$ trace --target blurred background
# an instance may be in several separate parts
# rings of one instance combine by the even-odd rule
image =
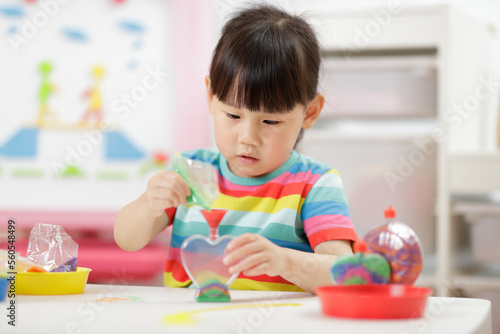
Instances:
[[[169,235],[165,232],[140,252],[126,253],[115,245],[112,235],[115,212],[142,193],[151,174],[168,166],[171,154],[182,150],[214,146],[211,123],[206,104],[204,80],[222,26],[235,10],[254,1],[220,0],[104,0],[42,1],[0,0],[0,238],[6,241],[8,219],[16,220],[16,247],[21,254],[25,253],[31,227],[37,223],[60,224],[80,244],[78,265],[93,268],[89,282],[161,285]],[[297,150],[339,169],[359,236],[384,222],[383,212],[390,204],[397,210],[397,219],[413,228],[421,240],[425,255],[423,272],[417,284],[434,287],[435,294],[487,298],[493,301],[493,314],[500,314],[500,155],[499,151],[500,1],[401,1],[269,0],[292,13],[302,14],[316,29],[322,48],[323,63],[319,90],[326,95],[326,106],[317,124],[306,133]]]

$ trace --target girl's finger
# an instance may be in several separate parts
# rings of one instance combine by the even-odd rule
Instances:
[[[226,247],[226,250],[229,252],[234,249],[240,248],[242,246],[247,243],[257,241],[259,237],[258,235],[249,233],[245,233],[235,238],[231,241],[230,241]]]
[[[233,264],[235,262],[243,258],[248,258],[250,255],[261,252],[263,250],[263,246],[257,242],[252,242],[241,245],[240,247],[236,248],[232,251],[231,251],[224,257],[223,262],[224,264],[229,265]]]
[[[229,270],[231,273],[242,272],[248,270],[252,268],[268,262],[267,256],[264,253],[260,252],[261,253],[256,253],[241,259],[241,261],[230,267]]]
[[[249,269],[248,269],[243,272],[245,276],[255,276],[264,275],[268,273],[270,269],[270,263],[268,262],[266,262]]]

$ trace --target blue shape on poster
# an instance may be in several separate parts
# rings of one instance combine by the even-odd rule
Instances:
[[[36,156],[37,150],[38,128],[21,128],[18,132],[13,135],[4,145],[0,146],[0,155],[17,158],[34,157]]]
[[[142,48],[143,43],[142,39],[136,39],[138,40],[134,41],[133,46],[134,49],[138,49]]]
[[[128,64],[128,68],[132,70],[136,68],[137,68],[138,64],[137,60],[135,59],[131,60],[130,60]]]
[[[23,11],[21,6],[3,6],[5,7],[0,7],[0,13],[7,17],[23,17],[24,15],[24,11]]]
[[[17,26],[13,25],[11,25],[8,30],[7,32],[11,34],[13,34],[17,33]]]
[[[87,42],[88,38],[88,37],[83,31],[73,28],[67,28],[67,27],[62,29],[62,34],[67,38],[73,41],[80,42]]]
[[[144,26],[141,24],[137,22],[125,20],[121,21],[117,24],[125,31],[131,33],[143,33],[145,30]]]
[[[110,131],[104,133],[105,139],[105,155],[106,159],[111,160],[137,160],[142,158],[146,155],[140,150],[127,138],[119,131]]]

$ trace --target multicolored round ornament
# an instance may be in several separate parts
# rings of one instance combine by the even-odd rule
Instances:
[[[385,284],[389,282],[390,272],[390,267],[386,259],[382,256],[378,254],[365,254],[366,246],[363,241],[357,241],[354,245],[355,255],[345,255],[338,258],[331,267],[331,274],[334,284],[341,285],[368,284]]]
[[[388,223],[371,230],[363,238],[367,248],[366,253],[380,254],[388,261],[391,269],[390,283],[413,284],[418,277],[422,269],[423,259],[422,247],[419,239],[415,232],[407,225],[401,222],[395,221],[396,212],[390,206],[385,212],[385,217]]]

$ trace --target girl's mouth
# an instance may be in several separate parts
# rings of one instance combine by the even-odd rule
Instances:
[[[246,165],[252,165],[258,162],[260,160],[251,156],[243,155],[239,155],[238,157],[240,162],[241,162]]]

